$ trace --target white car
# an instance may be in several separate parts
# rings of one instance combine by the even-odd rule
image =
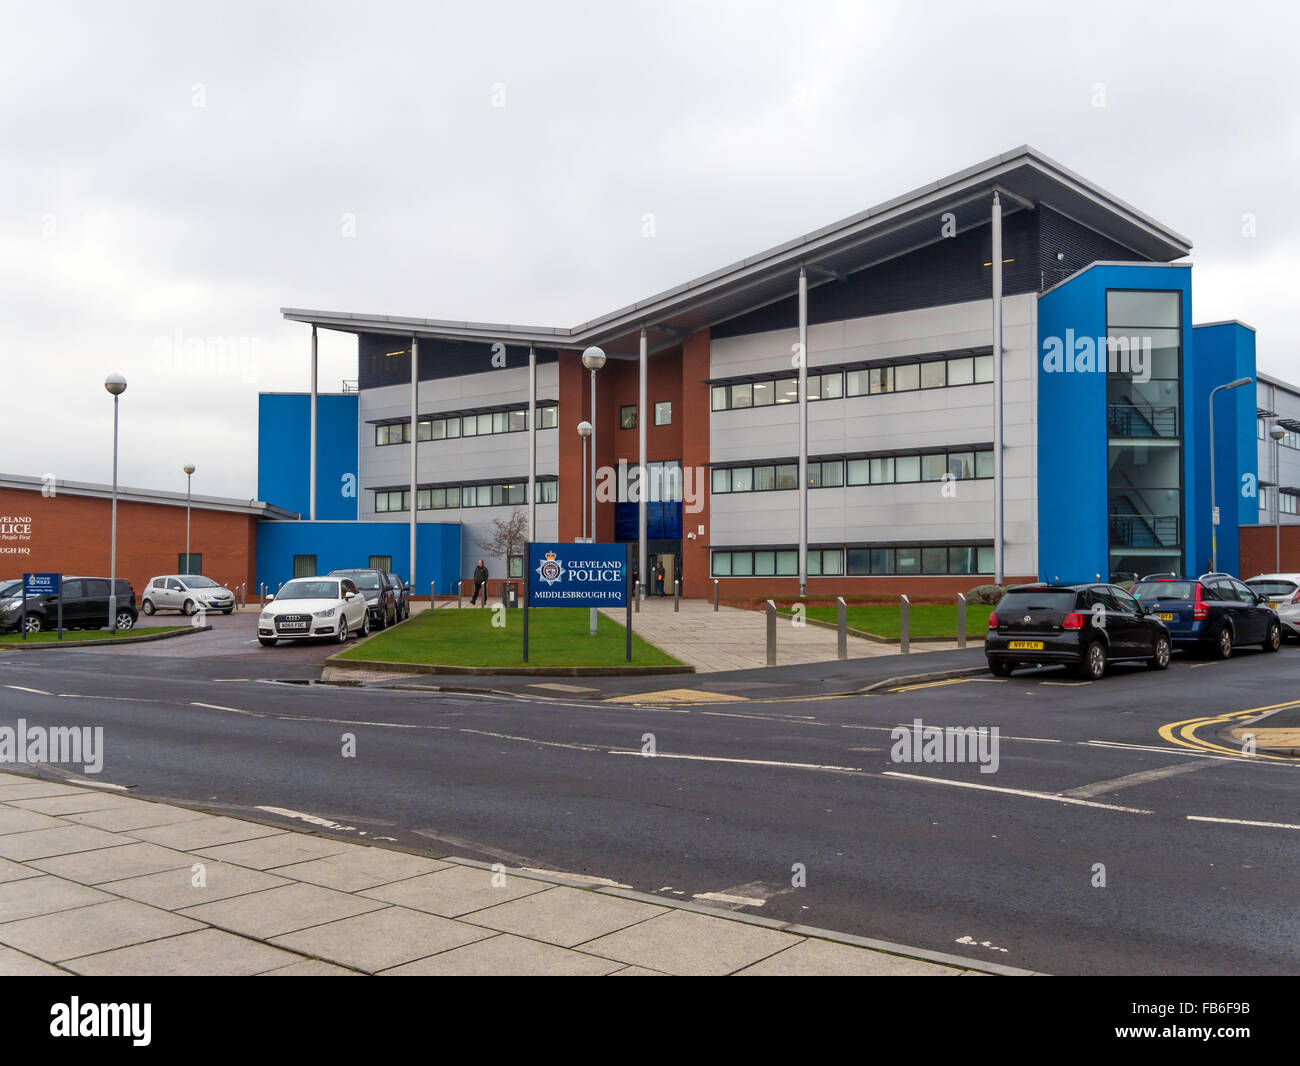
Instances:
[[[235,604],[234,594],[231,590],[207,577],[196,575],[168,575],[151,578],[143,591],[141,601],[141,611],[146,615],[152,615],[158,610],[177,610],[188,616],[203,610],[219,611],[228,615],[233,611]]]
[[[1284,627],[1284,634],[1300,638],[1300,574],[1294,573],[1261,574],[1244,582],[1255,592],[1265,597],[1270,605],[1275,609]]]
[[[282,586],[263,608],[258,621],[258,640],[264,646],[274,646],[278,640],[330,637],[343,644],[352,632],[366,637],[369,633],[369,613],[366,600],[352,581],[335,577],[294,578]]]

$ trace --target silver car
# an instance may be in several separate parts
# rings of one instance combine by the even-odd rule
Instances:
[[[199,575],[168,575],[152,578],[142,592],[141,609],[145,615],[151,615],[160,610],[177,610],[188,616],[201,611],[219,611],[228,615],[234,610],[235,599],[232,591],[209,578]]]
[[[1283,626],[1284,635],[1300,638],[1300,574],[1294,573],[1261,574],[1244,582],[1257,594],[1263,596],[1276,611]]]

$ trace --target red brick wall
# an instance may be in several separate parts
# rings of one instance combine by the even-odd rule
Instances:
[[[693,512],[688,509],[691,503],[684,503],[682,520],[683,594],[689,597],[712,596],[712,580],[709,575],[710,508],[709,503],[710,480],[707,464],[710,460],[710,389],[706,382],[710,375],[710,335],[707,329],[694,333],[684,342],[680,377],[682,394],[681,409],[683,475],[689,471],[696,505],[703,509]],[[697,533],[696,539],[690,539],[687,533]],[[698,535],[700,525],[705,529],[703,535]]]
[[[1275,526],[1239,526],[1239,541],[1240,577],[1247,579],[1258,574],[1278,572],[1300,572],[1300,525],[1285,525],[1281,525],[1281,567],[1277,567]]]
[[[24,542],[0,541],[0,547],[28,547],[30,555],[0,554],[0,578],[17,578],[25,572],[44,571],[107,577],[110,572],[111,500],[67,495],[47,497],[36,491],[0,489],[0,516],[31,516],[31,540]],[[178,559],[185,551],[186,507],[119,501],[117,525],[117,574],[131,583],[138,600],[145,584],[154,576],[176,572]],[[203,555],[203,573],[226,585],[255,584],[256,517],[194,508],[191,513],[191,553]]]

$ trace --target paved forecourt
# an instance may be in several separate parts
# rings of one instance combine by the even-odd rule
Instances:
[[[673,905],[607,882],[513,870],[463,859],[435,858],[237,819],[49,780],[0,773],[0,975],[434,975],[955,975],[1014,971],[953,957],[881,944],[754,916],[723,915],[692,904]]]

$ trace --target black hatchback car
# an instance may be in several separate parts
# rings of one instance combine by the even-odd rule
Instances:
[[[64,629],[96,629],[109,627],[109,578],[68,576],[62,578],[62,620]],[[58,595],[44,594],[26,599],[26,628],[29,633],[55,629],[59,620]],[[138,614],[134,591],[127,580],[118,579],[116,583],[116,629],[131,630],[136,624]],[[22,623],[21,590],[20,585],[15,596],[0,605],[0,631],[18,629]]]
[[[1108,584],[1054,585],[1023,585],[1009,589],[991,614],[984,648],[991,673],[1004,678],[1021,664],[1070,665],[1083,677],[1095,681],[1103,676],[1109,662],[1142,661],[1152,668],[1164,670],[1169,665],[1172,643],[1164,623],[1126,591]]]
[[[385,572],[373,569],[345,569],[332,571],[326,576],[351,580],[366,599],[372,628],[383,629],[402,620],[398,598]]]
[[[1176,648],[1227,660],[1236,645],[1258,644],[1267,652],[1276,652],[1282,643],[1282,625],[1277,613],[1268,600],[1231,575],[1220,573],[1206,573],[1194,579],[1168,574],[1147,575],[1134,585],[1133,595],[1166,624]]]

